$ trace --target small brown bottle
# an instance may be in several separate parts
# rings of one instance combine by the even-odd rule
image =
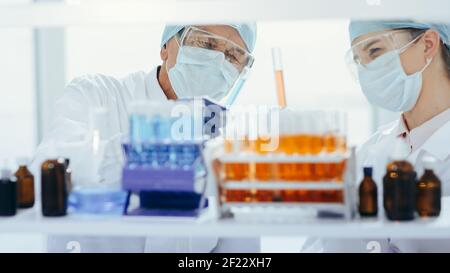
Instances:
[[[16,172],[15,175],[17,179],[17,200],[19,208],[30,208],[34,206],[35,198],[34,177],[27,167],[27,160],[22,158],[18,160],[19,168]]]
[[[434,158],[426,157],[423,161],[424,169],[424,173],[417,184],[417,211],[420,217],[434,217],[439,216],[441,208],[441,197],[442,193],[441,186],[441,182],[435,174],[433,170],[435,162]]]
[[[364,177],[359,187],[359,212],[360,216],[365,217],[376,217],[378,213],[378,193],[377,186],[375,182],[372,178],[372,167],[366,167],[363,169],[364,173]]]
[[[67,207],[67,183],[66,164],[64,158],[60,158],[56,159],[50,159],[44,162],[41,167],[41,190],[42,208],[42,212],[44,216],[54,217],[66,215]]]
[[[383,179],[383,188],[384,206],[388,220],[403,221],[413,220],[415,216],[416,204],[416,190],[417,176],[415,171],[413,165],[406,160],[407,157],[410,152],[408,147],[404,141],[399,139],[394,148],[394,154],[391,156],[392,160],[387,166],[387,172]]]

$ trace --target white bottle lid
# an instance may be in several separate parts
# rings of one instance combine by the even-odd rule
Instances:
[[[425,170],[434,170],[436,162],[436,159],[433,157],[429,156],[425,156],[422,160],[423,166]]]

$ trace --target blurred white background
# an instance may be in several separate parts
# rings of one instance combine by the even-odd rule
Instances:
[[[149,71],[161,63],[159,55],[159,47],[163,24],[152,24],[139,26],[125,26],[71,27],[58,29],[0,28],[0,122],[1,126],[0,159],[14,159],[19,156],[32,156],[36,147],[52,118],[54,100],[63,92],[63,86],[75,77],[91,73],[100,73],[120,77],[139,70]],[[276,104],[275,85],[272,65],[271,48],[278,47],[282,48],[288,105],[312,109],[338,109],[347,111],[349,119],[348,127],[350,145],[361,145],[379,124],[393,117],[372,109],[347,71],[343,56],[350,45],[347,30],[348,20],[319,20],[308,21],[262,22],[258,23],[258,39],[254,54],[256,59],[251,76],[237,100],[238,104]],[[0,251],[43,251],[44,243],[43,236],[24,235],[0,236]],[[296,249],[282,247],[274,241],[267,240],[263,245],[265,251],[291,251]],[[29,0],[0,0],[0,4],[11,2],[29,2]]]

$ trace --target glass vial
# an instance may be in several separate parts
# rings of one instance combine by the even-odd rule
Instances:
[[[60,158],[61,159],[51,159],[44,162],[41,167],[41,188],[42,210],[43,215],[51,217],[62,216],[66,215],[67,207],[67,184],[66,163],[64,159]]]
[[[0,216],[15,216],[17,209],[17,198],[16,179],[12,175],[10,170],[6,168],[1,170],[0,187]]]
[[[387,166],[387,172],[383,179],[383,188],[384,206],[388,220],[402,221],[413,220],[416,207],[416,190],[417,176],[413,166],[406,159],[409,153],[409,148],[404,141],[399,140],[394,149],[394,154],[392,157],[393,160]]]
[[[365,217],[376,217],[378,213],[378,195],[377,186],[375,182],[372,178],[372,167],[366,167],[363,169],[364,173],[364,177],[362,181],[359,186],[359,212],[360,216]]]
[[[17,196],[18,208],[30,208],[34,206],[35,198],[34,177],[27,167],[27,159],[21,158],[18,161],[19,169],[16,171],[15,176],[17,180]]]
[[[434,168],[435,162],[434,158],[428,157],[423,159],[423,162],[425,171],[417,184],[417,211],[420,217],[434,217],[439,216],[441,209],[441,197],[442,193],[441,186],[441,182],[434,172]]]

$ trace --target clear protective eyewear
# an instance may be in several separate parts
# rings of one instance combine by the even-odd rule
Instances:
[[[350,50],[346,53],[345,60],[348,67],[353,77],[358,81],[358,67],[362,67],[369,69],[370,64],[379,57],[391,52],[396,51],[400,54],[410,47],[414,43],[423,36],[424,32],[411,39],[411,33],[407,30],[395,30],[365,39],[352,46]]]
[[[191,26],[182,30],[181,37],[179,33],[179,45],[199,48],[218,51],[223,53],[226,60],[230,63],[241,73],[251,68],[254,62],[254,58],[250,52],[233,42],[225,38],[207,31],[201,29],[196,27]]]
[[[228,39],[223,37],[199,28],[197,27],[191,26],[181,30],[177,35],[176,39],[180,47],[185,46],[210,50],[214,50],[223,53],[226,61],[236,68],[240,75],[234,80],[234,85],[223,100],[226,106],[232,105],[235,101],[248,77],[251,68],[254,62],[254,56],[246,49],[233,42]]]

